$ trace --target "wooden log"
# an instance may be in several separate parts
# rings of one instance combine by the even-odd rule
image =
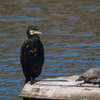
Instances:
[[[84,100],[82,99],[91,100],[100,100],[100,90],[99,85],[88,84],[86,83],[87,84],[78,85],[78,84],[83,82],[84,81],[79,81],[75,82],[75,81],[79,76],[80,75],[75,75],[73,76],[66,77],[52,78],[46,79],[37,81],[37,82],[32,85],[31,85],[29,81],[24,87],[19,95],[19,97],[24,98],[35,98],[35,99],[36,100],[36,98],[38,99],[46,99],[44,100],[48,99],[63,100],[69,99],[68,100],[70,99],[75,100],[81,100],[79,99]]]

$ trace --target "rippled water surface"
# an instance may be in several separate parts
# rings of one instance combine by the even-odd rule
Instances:
[[[36,25],[43,34],[44,35],[40,35],[42,43],[44,44],[45,52],[45,61],[43,69],[41,75],[37,78],[40,79],[58,77],[65,77],[71,75],[81,74],[88,69],[95,67],[100,67],[100,1],[98,0],[91,0],[93,1],[87,0],[34,0],[1,0],[0,3],[0,100],[21,100],[23,99],[17,97],[23,87],[24,83],[24,77],[20,64],[20,58],[19,60],[20,52],[20,48],[22,44],[27,37],[26,36],[26,31],[28,26],[31,25]]]

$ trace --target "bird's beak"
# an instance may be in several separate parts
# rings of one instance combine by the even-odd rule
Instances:
[[[41,34],[43,33],[35,30],[31,30],[30,33],[32,35],[37,34]]]
[[[41,34],[43,33],[39,31],[35,31],[35,34]]]

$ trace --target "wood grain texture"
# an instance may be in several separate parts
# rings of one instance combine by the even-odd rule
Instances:
[[[76,84],[81,83],[84,81],[80,81],[76,82],[75,81],[79,76],[80,75],[76,75],[67,77],[51,78],[38,81],[32,85],[31,85],[29,81],[27,84],[26,83],[20,94],[19,93],[19,97],[26,98],[31,98],[46,99],[62,99],[60,100],[65,99],[63,100],[70,99],[74,99],[72,100],[80,99],[95,100],[100,100],[100,90],[99,85],[87,84],[78,85]]]

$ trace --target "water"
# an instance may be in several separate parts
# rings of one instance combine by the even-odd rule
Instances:
[[[20,66],[20,58],[19,60],[20,52],[20,48],[22,44],[27,37],[26,36],[26,31],[28,26],[31,25],[35,25],[42,31],[43,35],[40,35],[42,43],[43,43],[45,50],[45,61],[41,75],[37,78],[40,79],[58,77],[65,77],[71,75],[81,74],[88,69],[96,67],[100,67],[100,4],[99,0],[93,1],[94,2],[89,1],[79,0],[39,0],[5,0],[1,0],[0,3],[0,100],[21,100],[23,99],[17,97],[23,87],[24,83],[24,76],[22,70]]]

